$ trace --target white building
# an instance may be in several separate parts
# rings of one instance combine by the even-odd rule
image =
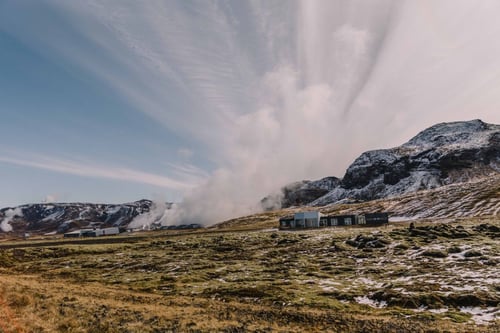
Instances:
[[[64,238],[81,237],[94,237],[105,236],[116,235],[120,233],[119,228],[117,227],[108,227],[110,228],[96,229],[83,229],[70,232],[64,234]]]
[[[113,235],[119,234],[120,232],[118,227],[111,227],[107,228],[101,229],[102,233],[102,236]]]

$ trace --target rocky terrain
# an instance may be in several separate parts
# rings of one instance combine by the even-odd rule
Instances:
[[[268,197],[263,200],[264,205],[268,201],[277,202],[276,198],[281,197],[281,208],[299,205],[323,206],[334,203],[355,202],[394,197],[423,190],[435,189],[450,184],[464,183],[486,177],[494,177],[500,173],[500,125],[488,124],[478,120],[444,123],[435,125],[421,132],[406,143],[398,147],[365,152],[350,165],[343,178],[328,182],[320,181],[304,181],[285,186],[278,195]]]

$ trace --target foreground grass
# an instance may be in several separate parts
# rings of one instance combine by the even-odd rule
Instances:
[[[0,332],[310,332],[496,332],[500,330],[498,316],[500,296],[498,218],[484,220],[462,220],[443,223],[417,223],[417,228],[411,231],[404,225],[385,227],[378,229],[327,229],[295,232],[226,230],[222,232],[153,235],[137,238],[132,242],[119,242],[95,244],[67,243],[33,244],[20,242],[0,251]]]

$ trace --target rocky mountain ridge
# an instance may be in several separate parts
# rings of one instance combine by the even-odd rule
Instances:
[[[125,227],[136,217],[142,214],[149,212],[153,204],[151,200],[141,200],[130,203],[120,204],[67,203],[46,203],[28,204],[15,207],[0,209],[0,232],[33,232],[37,233],[52,232],[63,233],[71,229],[87,227]]]
[[[323,181],[308,181],[293,183],[282,188],[279,194],[263,198],[263,208],[269,202],[277,203],[271,208],[284,208],[299,205],[322,206],[338,203],[366,201],[394,197],[423,190],[434,189],[442,186],[470,181],[484,177],[498,174],[500,170],[500,125],[488,124],[480,120],[437,124],[419,133],[405,144],[394,148],[368,151],[360,155],[348,168],[343,178],[330,183],[330,188],[314,185]]]

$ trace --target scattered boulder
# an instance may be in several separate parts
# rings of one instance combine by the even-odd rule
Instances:
[[[493,238],[497,238],[500,237],[500,227],[488,223],[484,223],[473,227],[472,229],[477,232],[483,233]]]
[[[449,247],[447,251],[449,251],[447,252],[451,254],[455,253],[459,253],[462,252],[462,248],[458,247],[460,246],[454,245],[450,247]]]
[[[478,257],[482,256],[482,253],[480,251],[476,250],[470,250],[464,253],[464,257]]]
[[[453,238],[465,238],[470,236],[470,233],[465,230],[462,226],[455,227],[449,224],[440,223],[435,225],[419,226],[409,229],[410,236],[417,237],[425,237],[434,239],[438,237]]]
[[[347,239],[346,244],[359,249],[372,248],[383,248],[392,243],[388,240],[374,236],[367,236],[360,234],[353,239]]]
[[[437,249],[429,249],[424,251],[420,254],[423,256],[437,258],[445,258],[449,255],[447,253],[441,250]]]

